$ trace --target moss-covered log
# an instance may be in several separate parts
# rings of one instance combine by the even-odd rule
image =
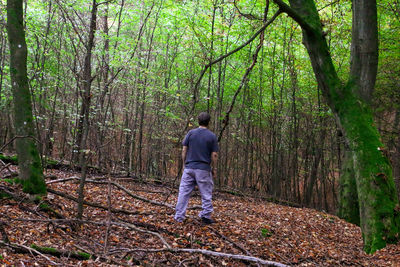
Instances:
[[[19,159],[20,177],[23,181],[23,190],[28,193],[35,194],[46,194],[46,185],[44,181],[42,166],[37,147],[33,138],[35,134],[34,130],[31,99],[31,96],[28,85],[27,72],[27,49],[25,37],[23,18],[23,0],[7,0],[7,28],[10,51],[10,69],[13,99],[13,106],[14,124],[16,135],[20,137],[16,139],[16,148]]]
[[[35,244],[32,244],[31,247],[32,248],[41,253],[46,254],[47,254],[58,257],[68,257],[80,260],[89,260],[91,256],[90,254],[83,252],[70,251],[57,249],[56,248],[46,247],[39,246]]]

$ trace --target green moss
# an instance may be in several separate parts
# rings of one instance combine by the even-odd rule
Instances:
[[[46,157],[45,159],[44,157],[45,166],[48,168],[53,168],[51,167],[56,166],[60,163],[58,161],[51,159]]]
[[[31,143],[31,147],[30,152],[31,155],[33,160],[32,164],[30,164],[29,168],[28,166],[30,175],[28,179],[22,181],[23,187],[23,191],[26,193],[44,195],[46,194],[46,184],[43,176],[43,172],[40,161],[39,155],[35,146],[34,143]]]
[[[43,202],[39,204],[39,208],[42,210],[48,211],[52,211],[53,210],[47,203]]]
[[[31,247],[32,248],[40,252],[53,255],[57,254],[60,252],[57,249],[49,247],[45,247],[37,246],[36,244],[32,244]]]
[[[6,199],[11,198],[13,197],[8,194],[4,192],[0,192],[0,199]]]
[[[355,176],[354,166],[352,158],[352,154],[350,151],[346,151],[340,181],[339,202],[338,213],[337,215],[341,218],[349,222],[360,226],[360,218],[357,188]]]
[[[16,179],[4,179],[2,180],[11,185],[13,185],[17,183]]]
[[[89,260],[91,256],[92,255],[84,252],[77,252],[77,254],[81,257],[86,260]]]
[[[0,160],[4,161],[6,163],[18,164],[18,159],[16,155],[10,156],[6,156],[0,153]]]
[[[61,250],[55,249],[57,248],[45,247],[39,246],[35,244],[32,244],[31,247],[32,248],[42,253],[49,254],[54,256],[58,256],[67,255],[71,257],[76,258],[82,260],[86,260],[90,259],[91,255],[87,253],[83,252],[79,252],[71,251],[73,252],[68,252]]]

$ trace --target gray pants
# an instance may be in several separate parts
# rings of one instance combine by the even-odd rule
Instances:
[[[185,168],[183,172],[180,184],[179,190],[178,201],[177,200],[175,219],[180,222],[184,220],[186,211],[191,194],[196,184],[198,185],[199,190],[201,194],[202,202],[202,210],[199,214],[199,218],[200,217],[210,218],[213,210],[212,201],[213,181],[211,172],[209,171],[198,169],[187,169]]]

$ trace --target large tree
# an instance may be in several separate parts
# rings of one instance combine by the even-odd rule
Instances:
[[[336,117],[343,131],[349,151],[346,165],[350,171],[354,169],[355,187],[348,187],[352,193],[356,187],[359,207],[360,225],[362,230],[364,242],[364,250],[368,253],[372,253],[390,243],[397,242],[400,229],[399,206],[390,163],[385,155],[380,136],[374,124],[372,112],[368,101],[375,84],[377,60],[377,13],[375,0],[353,0],[353,33],[350,77],[347,82],[343,82],[339,77],[333,64],[319,15],[314,0],[289,0],[290,6],[279,0],[273,0],[278,6],[301,26],[303,37],[303,42],[308,52],[318,84],[329,106]],[[349,175],[350,182],[353,176]],[[352,196],[351,192],[347,196]]]
[[[13,99],[13,111],[15,132],[17,136],[16,141],[16,147],[19,165],[19,173],[23,186],[24,192],[35,194],[46,194],[46,185],[44,180],[41,162],[35,140],[34,128],[32,111],[31,96],[28,85],[27,72],[27,47],[25,37],[23,18],[23,0],[7,0],[7,29],[10,48],[10,68]]]

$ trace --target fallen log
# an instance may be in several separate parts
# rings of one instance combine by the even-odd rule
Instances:
[[[45,247],[39,246],[35,244],[32,244],[31,247],[32,248],[40,252],[40,253],[47,254],[58,257],[68,257],[80,260],[88,260],[93,256],[85,252],[81,252],[62,250],[50,247]]]

